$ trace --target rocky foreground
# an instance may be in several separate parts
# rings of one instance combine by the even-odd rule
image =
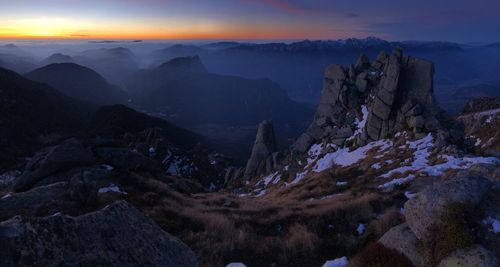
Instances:
[[[260,124],[255,144],[246,166],[235,166],[223,155],[211,152],[196,135],[123,106],[109,106],[94,110],[82,107],[81,126],[57,125],[48,130],[23,122],[30,135],[18,137],[6,127],[0,131],[3,140],[32,141],[29,148],[16,143],[5,143],[0,149],[6,159],[10,151],[16,152],[0,175],[0,265],[5,266],[140,266],[222,266],[240,261],[248,266],[434,266],[497,266],[500,258],[500,160],[498,156],[498,123],[500,119],[498,101],[491,99],[470,103],[458,117],[452,119],[443,113],[433,97],[433,63],[404,55],[399,48],[390,54],[382,53],[372,62],[362,55],[355,65],[327,67],[321,100],[312,123],[306,132],[286,151],[278,151],[272,121],[265,121]],[[24,117],[23,110],[14,103],[26,103],[24,96],[2,89],[11,107],[0,109],[1,118],[12,126]],[[5,88],[37,90],[40,85],[8,72],[0,72],[0,81]],[[61,101],[65,99],[43,86],[44,96]],[[73,112],[72,105],[63,107]]]

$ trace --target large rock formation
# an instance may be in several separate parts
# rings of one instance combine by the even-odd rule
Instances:
[[[270,171],[276,166],[277,162],[276,143],[273,125],[272,121],[266,120],[259,124],[256,139],[252,151],[250,158],[247,163],[244,175],[246,178],[250,178],[256,175],[262,174]]]
[[[403,55],[402,50],[397,48],[389,55],[382,51],[375,61],[370,64],[367,58],[363,55],[358,59],[357,63],[346,68],[338,65],[331,65],[326,69],[324,85],[320,101],[313,122],[308,129],[297,141],[293,146],[294,150],[303,153],[316,141],[326,138],[330,139],[331,143],[341,146],[350,141],[357,145],[363,145],[370,141],[387,138],[401,130],[409,130],[414,132],[417,136],[430,131],[437,131],[440,125],[437,118],[441,110],[434,99],[433,88],[433,82],[434,68],[432,62]]]
[[[0,241],[2,248],[0,252],[0,265],[5,266],[136,266],[197,266],[196,254],[184,244],[176,238],[165,232],[159,227],[126,202],[119,201],[99,211],[75,217],[58,214],[47,217],[32,217],[16,216],[6,221],[0,222]]]

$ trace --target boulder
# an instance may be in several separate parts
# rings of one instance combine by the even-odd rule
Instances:
[[[68,188],[68,182],[62,182],[49,185],[37,187],[25,192],[13,193],[7,195],[0,199],[0,221],[13,216],[22,214],[25,215],[35,215],[38,213],[39,209],[53,201],[59,201],[64,195]]]
[[[404,223],[399,225],[392,228],[383,235],[378,241],[386,247],[387,247],[397,251],[403,254],[417,267],[423,266],[424,261],[421,255],[417,252],[418,240],[412,232],[406,223]]]
[[[81,142],[75,139],[69,139],[58,145],[46,149],[36,154],[28,163],[22,175],[15,181],[13,188],[16,192],[25,191],[29,189],[38,182],[49,175],[75,167],[94,163],[95,159],[89,147],[84,147]]]
[[[442,260],[438,266],[439,267],[496,267],[498,262],[494,254],[483,247],[479,245],[476,245],[471,248],[465,249],[461,249],[454,252],[449,256]]]
[[[148,266],[197,266],[196,256],[192,250],[176,238],[167,233],[125,201],[119,201],[98,211],[75,217],[58,214],[47,217],[34,217],[16,216],[6,221],[0,222],[0,241],[2,245],[0,252],[0,266]]]
[[[455,203],[476,206],[482,200],[484,195],[492,186],[492,182],[487,178],[475,174],[463,173],[458,177],[428,188],[406,202],[404,206],[405,210],[405,215],[406,221],[413,232],[419,239],[423,238],[428,228],[437,224],[439,219],[446,211],[447,206]]]

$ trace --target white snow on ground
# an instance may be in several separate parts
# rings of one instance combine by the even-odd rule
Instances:
[[[416,194],[417,193],[412,193],[408,191],[407,190],[404,194],[406,198],[410,199],[414,197]]]
[[[100,167],[106,171],[112,171],[114,168],[112,166],[105,164],[101,165]]]
[[[406,198],[410,199],[414,197],[417,193],[414,193],[407,191],[406,190],[404,194]]]
[[[486,120],[486,121],[484,122],[488,124],[492,122],[493,116],[489,116]]]
[[[376,170],[381,168],[382,167],[380,163],[376,163],[372,165],[371,168],[376,169]]]
[[[362,132],[365,127],[369,113],[368,108],[364,105],[362,105],[361,109],[363,116],[361,121],[360,122],[356,116],[355,121],[354,123],[356,127],[356,129],[353,135],[346,140],[348,141],[353,140],[357,136],[362,133]]]
[[[336,182],[336,185],[339,186],[345,186],[349,183],[344,181],[343,181],[340,181]]]
[[[347,257],[343,256],[345,257],[339,258],[325,262],[323,266],[321,267],[343,267],[347,266],[349,262],[348,261]]]
[[[278,176],[275,176],[274,181],[273,179],[272,183],[275,184],[279,183],[281,179],[281,175],[276,175]]]
[[[270,174],[266,176],[265,176],[256,183],[255,186],[259,186],[263,183],[266,188],[272,181],[273,184],[277,184],[281,179],[281,175],[280,175],[277,170],[276,172]]]
[[[481,139],[479,138],[478,137],[475,143],[475,146],[480,146],[481,144]]]
[[[378,150],[382,152],[386,150],[392,146],[392,141],[386,140],[380,140],[373,142],[369,143],[352,151],[349,151],[349,148],[341,148],[334,152],[327,154],[317,161],[313,169],[314,172],[320,172],[333,167],[335,165],[339,165],[344,167],[352,165],[365,158],[368,151],[374,148],[378,147]]]
[[[308,174],[308,171],[306,170],[300,173],[297,173],[294,180],[293,181],[289,183],[285,183],[285,186],[287,186],[298,183],[300,181]]]
[[[246,265],[240,262],[235,262],[237,263],[230,263],[225,266],[227,267],[246,267]]]
[[[457,158],[452,156],[446,155],[441,156],[446,162],[434,165],[429,165],[428,158],[431,154],[429,150],[434,146],[433,142],[433,138],[431,134],[429,134],[425,137],[415,141],[407,141],[408,148],[415,149],[413,160],[407,159],[410,164],[409,166],[402,166],[392,170],[382,175],[383,178],[388,178],[397,173],[403,173],[409,171],[416,171],[425,172],[432,176],[436,176],[440,175],[445,171],[449,169],[465,169],[475,164],[484,163],[500,163],[500,159],[493,157],[469,157]],[[404,177],[399,179],[405,179]]]
[[[5,199],[10,197],[13,195],[10,193],[8,193],[4,195],[1,199]]]
[[[483,221],[484,224],[488,224],[491,225],[492,229],[492,230],[496,235],[496,233],[500,233],[500,220],[495,219],[491,217],[489,217],[484,220]]]
[[[359,224],[356,230],[359,235],[362,235],[365,231],[365,225],[363,224]]]
[[[124,194],[128,194],[126,192],[122,191],[121,191],[119,187],[113,184],[111,184],[107,187],[99,188],[98,193],[105,193],[112,192]]]
[[[415,177],[415,175],[411,174],[407,176],[406,177],[394,179],[391,181],[381,185],[379,185],[379,188],[390,188],[396,185],[401,185],[414,179]]]
[[[267,189],[262,189],[264,190],[258,190],[254,192],[258,192],[257,193],[254,197],[260,197],[266,194],[267,193]]]

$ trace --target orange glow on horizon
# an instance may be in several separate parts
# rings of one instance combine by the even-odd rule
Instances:
[[[313,29],[302,27],[293,27],[284,29],[278,26],[257,26],[225,25],[214,23],[210,21],[203,23],[193,23],[189,21],[177,21],[159,22],[153,26],[150,24],[112,23],[90,21],[78,21],[70,19],[53,17],[42,17],[38,18],[23,19],[11,21],[2,21],[0,18],[0,25],[9,25],[6,27],[0,26],[0,39],[140,39],[149,40],[172,39],[215,39],[224,40],[279,39],[283,40],[287,39],[322,38],[336,38],[342,36],[325,36],[321,29]]]

